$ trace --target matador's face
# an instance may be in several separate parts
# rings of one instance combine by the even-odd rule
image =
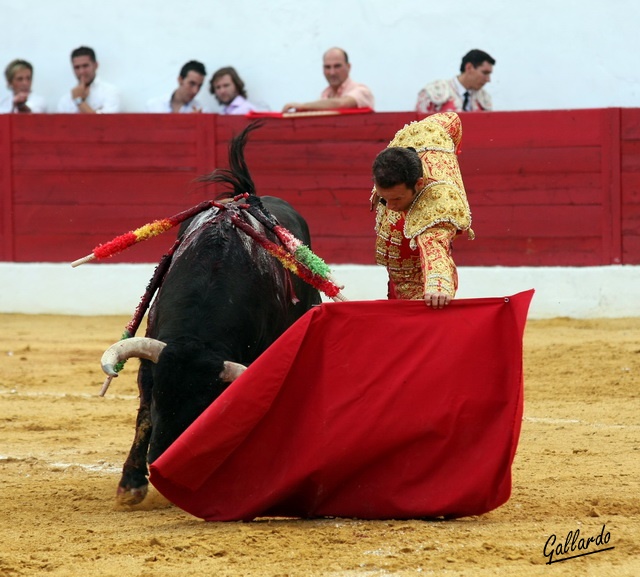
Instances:
[[[376,191],[379,197],[384,200],[388,209],[398,212],[406,211],[410,208],[418,193],[424,187],[424,179],[420,178],[414,187],[410,187],[403,183],[387,188],[382,188],[376,185]]]

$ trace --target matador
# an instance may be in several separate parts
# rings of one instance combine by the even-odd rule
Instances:
[[[451,252],[453,239],[465,231],[471,240],[474,236],[471,226],[471,215],[457,158],[462,134],[460,117],[454,112],[432,114],[421,121],[412,123],[399,130],[386,149],[379,154],[373,165],[374,186],[371,198],[371,208],[376,210],[376,262],[386,267],[389,275],[388,298],[413,300],[424,299],[426,304],[440,308],[454,297],[458,286],[457,271]]]

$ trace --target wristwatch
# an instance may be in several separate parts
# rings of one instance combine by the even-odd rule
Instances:
[[[77,97],[73,99],[74,103],[78,106],[80,106],[85,100],[85,99],[81,97]]]

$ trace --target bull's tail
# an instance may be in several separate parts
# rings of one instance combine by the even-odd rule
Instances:
[[[198,181],[205,183],[220,183],[230,185],[232,190],[221,194],[218,198],[221,196],[234,196],[245,193],[252,195],[256,195],[255,186],[244,157],[244,149],[247,142],[249,133],[263,125],[263,122],[258,121],[254,121],[245,128],[240,134],[233,137],[229,145],[229,169],[217,169],[208,175],[203,176],[198,178]]]

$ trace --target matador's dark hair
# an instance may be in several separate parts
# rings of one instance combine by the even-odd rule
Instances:
[[[423,177],[423,169],[422,162],[415,149],[410,147],[406,148],[402,147],[391,147],[385,149],[378,154],[374,160],[372,170],[374,183],[377,187],[384,188],[390,188],[399,184],[403,184],[412,189],[416,184],[419,178]]]

